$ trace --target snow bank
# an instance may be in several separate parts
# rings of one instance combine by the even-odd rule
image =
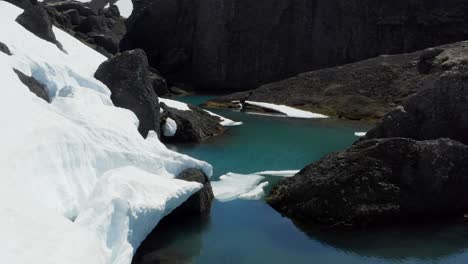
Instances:
[[[114,264],[121,264],[130,263],[133,255],[133,250],[139,246],[160,220],[192,195],[203,187],[200,183],[154,177],[154,175],[133,167],[126,167],[107,172],[98,182],[91,195],[88,203],[76,220],[76,224],[87,228],[93,231],[101,241],[106,241],[106,246],[110,253],[110,261]]]
[[[291,177],[298,173],[301,170],[284,170],[280,171],[265,171],[253,173],[257,175],[270,176],[276,176],[287,177]]]
[[[95,70],[106,58],[59,29],[53,28],[57,38],[68,53],[62,52],[53,44],[38,38],[14,21],[23,10],[0,0],[0,40],[10,48],[13,57],[0,52],[0,73],[2,77],[2,95],[4,99],[0,107],[0,147],[0,213],[0,228],[7,228],[11,231],[0,230],[2,234],[8,234],[0,243],[0,257],[9,256],[5,263],[130,263],[132,253],[161,217],[169,212],[200,187],[190,183],[183,183],[172,178],[187,168],[198,168],[211,176],[212,170],[210,165],[167,149],[158,139],[155,133],[151,131],[146,140],[138,133],[138,119],[131,111],[113,106],[108,88],[93,77]],[[13,71],[13,67],[36,79],[47,87],[47,91],[52,101],[51,105],[39,98],[23,85]],[[76,218],[76,223],[70,222]]]
[[[298,109],[284,105],[280,105],[268,103],[251,101],[245,101],[246,104],[248,104],[259,107],[275,111],[281,113],[282,113],[289,117],[298,118],[308,118],[306,119],[315,118],[327,118],[329,117],[321,114],[319,114],[310,112]]]
[[[167,137],[171,137],[175,135],[177,131],[177,124],[174,119],[168,118],[167,118],[163,126],[163,135]]]
[[[355,132],[354,135],[358,137],[362,137],[366,136],[367,132]]]
[[[269,183],[270,182],[263,182],[258,185],[251,191],[247,193],[243,194],[239,196],[240,199],[251,200],[258,200],[264,197],[265,194],[264,189]]]
[[[214,195],[217,200],[224,202],[230,201],[238,198],[249,199],[254,199],[252,198],[260,199],[262,196],[263,187],[265,186],[265,183],[258,185],[265,177],[258,175],[252,174],[244,175],[246,174],[228,173],[228,174],[221,176],[219,181],[212,181],[211,183]]]
[[[169,107],[183,111],[192,111],[187,104],[174,100],[163,98],[159,98],[159,101],[164,103]],[[221,120],[220,124],[223,126],[237,126],[242,124],[242,122],[237,122],[211,112],[206,110],[203,111],[205,111],[211,115],[220,118]]]

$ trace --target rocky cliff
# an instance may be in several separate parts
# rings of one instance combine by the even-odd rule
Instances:
[[[134,2],[134,12],[127,21],[128,31],[121,44],[123,49],[142,48],[150,55],[150,63],[171,80],[191,82],[203,89],[244,90],[253,88],[261,84],[279,80],[302,72],[346,63],[376,56],[380,54],[391,54],[409,52],[468,38],[468,2],[461,0],[412,0],[377,1],[371,0],[260,0],[252,1],[225,0],[143,0]]]

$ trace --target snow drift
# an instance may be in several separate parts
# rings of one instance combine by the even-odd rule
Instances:
[[[2,127],[0,138],[0,169],[0,231],[4,237],[0,250],[0,263],[120,263],[130,263],[133,252],[161,218],[179,205],[200,188],[200,184],[174,180],[175,175],[188,168],[197,168],[211,176],[212,167],[208,164],[168,150],[158,139],[155,133],[151,132],[145,141],[137,131],[138,120],[132,112],[112,106],[109,88],[93,78],[95,70],[106,58],[57,28],[53,28],[57,38],[67,53],[60,50],[53,44],[38,38],[14,21],[23,10],[0,0],[0,41],[6,44],[13,55],[9,56],[0,52],[0,71],[2,78],[3,101],[0,105],[0,120]],[[52,102],[49,104],[32,93],[20,81],[14,72],[13,68],[33,77],[45,86]]]

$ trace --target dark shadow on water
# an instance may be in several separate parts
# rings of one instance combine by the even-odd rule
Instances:
[[[429,224],[423,223],[403,226],[387,227],[379,227],[357,230],[334,230],[324,227],[306,227],[295,225],[312,239],[318,241],[324,245],[351,254],[366,257],[400,261],[414,259],[432,261],[439,260],[468,251],[468,223],[463,221],[452,222],[434,223]],[[468,263],[468,257],[464,256],[464,260]]]
[[[161,221],[141,245],[135,254],[133,259],[132,264],[186,264],[193,263],[195,258],[200,255],[203,247],[202,240],[202,234],[210,227],[210,221],[209,217],[185,219],[177,220],[166,217]]]

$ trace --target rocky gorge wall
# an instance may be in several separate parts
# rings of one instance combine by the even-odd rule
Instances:
[[[468,38],[468,18],[464,16],[468,11],[468,2],[461,0],[396,0],[392,1],[356,0],[258,0],[254,1],[228,0],[134,0],[134,12],[127,22],[128,32],[121,44],[122,49],[142,48],[148,53],[151,65],[159,70],[172,81],[182,81],[191,83],[203,89],[232,90],[247,90],[269,82],[276,81],[306,71],[332,66],[385,54],[403,53],[466,39]]]

